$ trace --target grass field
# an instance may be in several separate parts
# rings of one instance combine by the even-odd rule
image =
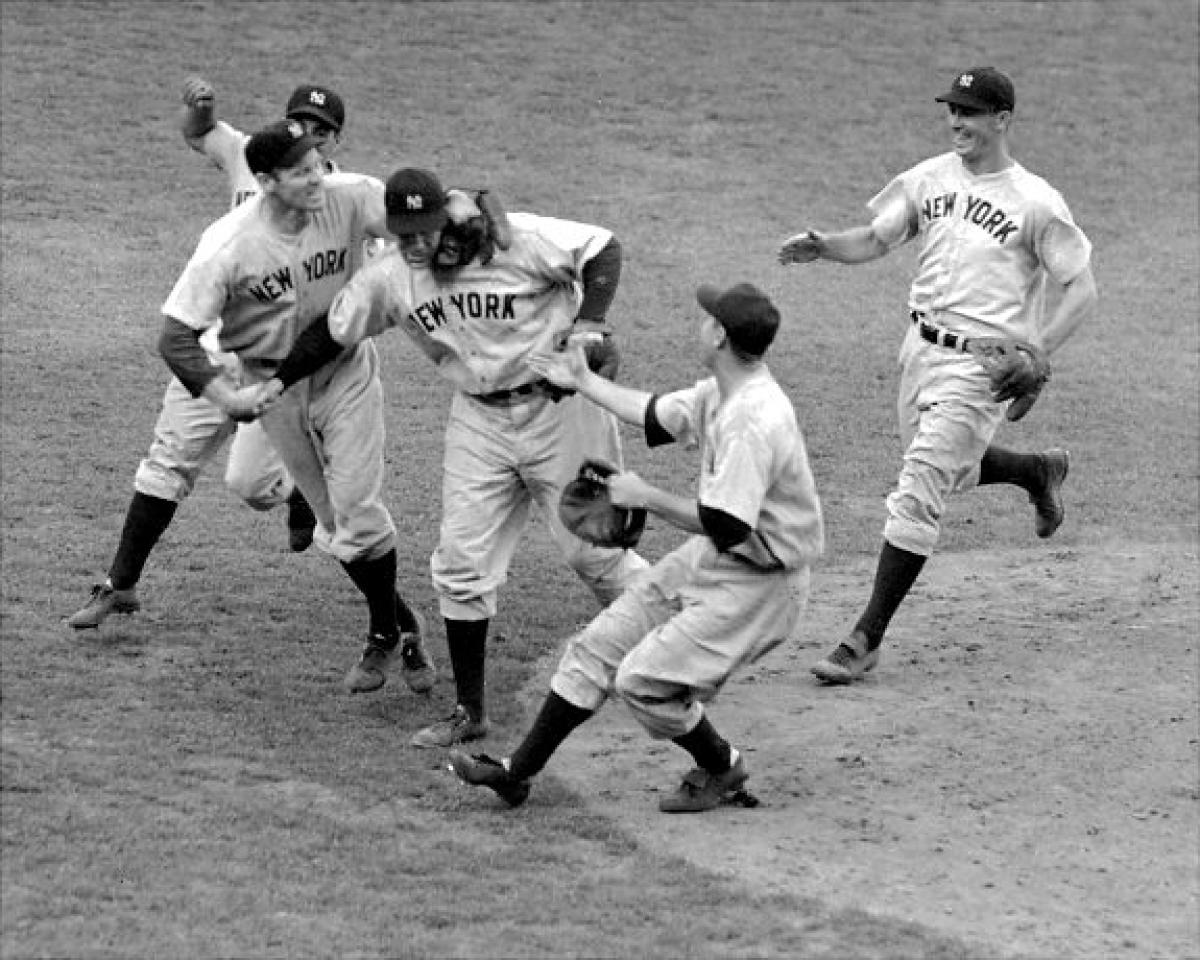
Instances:
[[[1184,957],[1197,955],[1198,6],[1196,2],[0,2],[3,858],[0,858],[0,956],[23,957]],[[860,842],[852,824],[816,815],[854,776],[815,733],[819,720],[795,729],[777,701],[734,697],[739,716],[810,765],[801,795],[757,823],[822,840],[787,866],[822,883],[764,883],[705,854],[721,838],[756,830],[751,810],[693,825],[644,828],[648,798],[619,791],[646,745],[637,739],[604,760],[603,774],[551,768],[529,806],[511,814],[463,791],[440,759],[404,746],[450,704],[447,678],[429,700],[394,685],[352,700],[338,687],[362,640],[358,594],[328,558],[287,554],[283,516],[255,514],[222,488],[220,462],[200,482],[148,566],[140,589],[146,609],[73,637],[60,623],[103,578],[168,373],[154,351],[160,306],[205,225],[226,207],[219,173],[186,147],[178,133],[179,86],[199,72],[216,84],[222,116],[248,129],[274,117],[299,82],[326,82],[344,94],[350,111],[342,165],[384,177],[398,166],[430,166],[448,182],[494,187],[511,207],[609,225],[627,255],[613,316],[624,353],[622,380],[653,388],[680,386],[699,375],[690,351],[698,281],[758,283],[786,308],[771,366],[798,406],[825,506],[829,545],[817,574],[815,618],[861,599],[861,575],[875,555],[886,495],[900,460],[893,413],[896,355],[911,264],[907,251],[870,267],[781,269],[773,261],[782,237],[809,225],[848,227],[895,172],[947,147],[940,108],[932,101],[961,67],[994,62],[1017,82],[1019,160],[1062,191],[1093,242],[1102,309],[1059,358],[1047,396],[1007,438],[1017,447],[1069,446],[1073,455],[1066,526],[1052,544],[1030,551],[1029,521],[1022,497],[975,496],[953,507],[924,599],[971,596],[970,619],[1002,637],[984,674],[949,665],[945,690],[967,675],[1007,705],[996,706],[1013,731],[1045,733],[1083,731],[1069,743],[1039,742],[1026,750],[1033,793],[1051,791],[1099,869],[1052,895],[1032,867],[1020,917],[1003,898],[974,900],[978,916],[939,909],[949,885],[888,892],[887,841]],[[400,337],[382,340],[388,415],[389,502],[400,531],[404,590],[430,613],[436,609],[427,569],[437,533],[441,428],[450,393]],[[551,556],[548,538],[531,526],[493,628],[488,678],[497,746],[511,742],[527,718],[523,695],[562,640],[594,612],[586,592]],[[897,668],[858,703],[812,699],[804,661],[779,661],[812,715],[832,716],[849,751],[889,691],[926,688],[932,667]],[[647,452],[632,433],[628,461],[649,478],[687,490],[696,465],[680,450]],[[859,782],[882,810],[900,801],[897,784],[957,776],[949,766],[893,755],[895,781]],[[908,748],[973,735],[963,714],[926,712]],[[1128,892],[1146,894],[1106,931],[1082,923]],[[980,570],[1010,570],[1032,554],[1020,587],[982,584]],[[921,811],[927,827],[962,837],[979,824]],[[1015,719],[1023,695],[1045,704],[1036,732]],[[860,862],[872,890],[840,885],[838,865]],[[643,543],[654,559],[676,541],[655,523]],[[1114,818],[1093,833],[1084,817],[1112,800]],[[1066,828],[1031,816],[1023,828],[1047,838]],[[1071,634],[1069,654],[1046,635],[1049,621]],[[984,778],[1004,780],[994,754],[979,757]],[[920,634],[921,605],[898,626]],[[669,782],[676,765],[660,763],[653,782]],[[902,894],[929,909],[895,909]]]

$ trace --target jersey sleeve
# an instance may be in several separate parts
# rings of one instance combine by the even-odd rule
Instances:
[[[227,263],[218,253],[209,253],[203,240],[186,266],[160,310],[164,316],[172,318],[201,333],[218,325],[231,287],[230,276]]]
[[[1078,276],[1089,264],[1092,247],[1090,240],[1075,223],[1061,195],[1055,193],[1043,214],[1044,221],[1036,232],[1035,250],[1047,273],[1058,283],[1067,284]]]
[[[543,259],[543,268],[554,277],[560,276],[576,280],[580,279],[584,265],[607,245],[613,237],[613,233],[604,227],[556,218],[517,212],[508,215],[514,227],[528,231],[537,241],[535,248]]]
[[[659,426],[678,442],[689,447],[695,447],[699,442],[702,429],[703,399],[706,393],[703,381],[688,388],[659,395],[655,398],[654,405],[655,420]]]
[[[393,253],[376,260],[357,272],[335,296],[328,313],[328,326],[331,337],[343,347],[347,347],[399,325],[409,317],[410,306],[401,299],[394,284],[390,282],[391,258],[400,254]]]
[[[913,238],[916,234],[918,224],[915,205],[907,178],[903,175],[895,178],[868,202],[867,207],[872,216],[871,228],[880,241],[890,250]]]

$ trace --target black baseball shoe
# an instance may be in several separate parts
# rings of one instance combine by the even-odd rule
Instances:
[[[381,635],[372,634],[368,638],[358,662],[353,665],[346,675],[343,683],[349,693],[371,692],[379,689],[385,685],[389,666],[400,645],[395,640],[390,643]]]
[[[469,784],[486,786],[492,790],[511,807],[517,807],[524,803],[530,792],[530,781],[516,778],[510,773],[504,763],[496,760],[485,754],[470,755],[460,750],[451,750],[449,757],[449,768],[463,781]]]
[[[287,522],[290,550],[297,553],[304,552],[312,544],[316,525],[316,518],[310,506],[298,487],[295,487],[287,499]]]
[[[689,771],[675,792],[663,798],[658,805],[661,812],[671,813],[703,812],[716,808],[730,795],[742,789],[748,777],[741,755],[727,772],[715,774],[698,767]]]
[[[865,674],[877,666],[879,658],[879,648],[869,649],[867,639],[862,633],[854,632],[827,656],[812,666],[811,671],[818,679],[827,684],[847,684],[863,678]]]
[[[1041,453],[1043,481],[1043,486],[1037,494],[1030,494],[1030,499],[1035,509],[1035,531],[1039,538],[1048,538],[1055,533],[1063,521],[1065,512],[1061,496],[1061,488],[1068,474],[1069,468],[1069,454],[1067,450],[1059,448],[1051,448]]]

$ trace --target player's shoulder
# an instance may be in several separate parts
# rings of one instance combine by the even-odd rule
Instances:
[[[384,190],[384,183],[376,177],[368,174],[344,170],[334,166],[325,176],[326,187],[338,190],[351,190],[365,186],[374,190]]]
[[[246,239],[257,235],[258,225],[263,222],[259,212],[261,204],[261,195],[256,195],[238,206],[233,208],[211,223],[203,230],[196,251],[195,257],[214,258],[231,251],[236,255],[237,248],[243,243],[256,241]]]
[[[1020,163],[1014,162],[1009,171],[1011,180],[1022,192],[1034,198],[1052,204],[1062,202],[1062,194],[1046,178],[1029,170]]]

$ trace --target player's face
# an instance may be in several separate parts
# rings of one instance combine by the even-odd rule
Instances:
[[[276,170],[272,186],[272,192],[286,207],[298,210],[313,211],[321,208],[325,200],[324,183],[325,161],[316,147],[310,150],[293,166]]]
[[[958,156],[968,163],[985,159],[993,153],[1007,122],[1008,112],[995,113],[955,104],[946,104],[947,120],[951,131],[953,149]]]
[[[427,268],[432,267],[437,254],[441,237],[441,229],[432,231],[415,233],[398,234],[398,246],[403,259],[411,266],[417,268]]]
[[[724,330],[718,321],[710,315],[705,312],[701,322],[699,334],[701,349],[701,359],[704,366],[709,369],[714,369],[719,348],[724,339]]]
[[[300,121],[305,128],[306,132],[319,140],[317,147],[323,157],[327,159],[331,158],[340,145],[340,134],[332,128],[312,118],[305,118]]]

